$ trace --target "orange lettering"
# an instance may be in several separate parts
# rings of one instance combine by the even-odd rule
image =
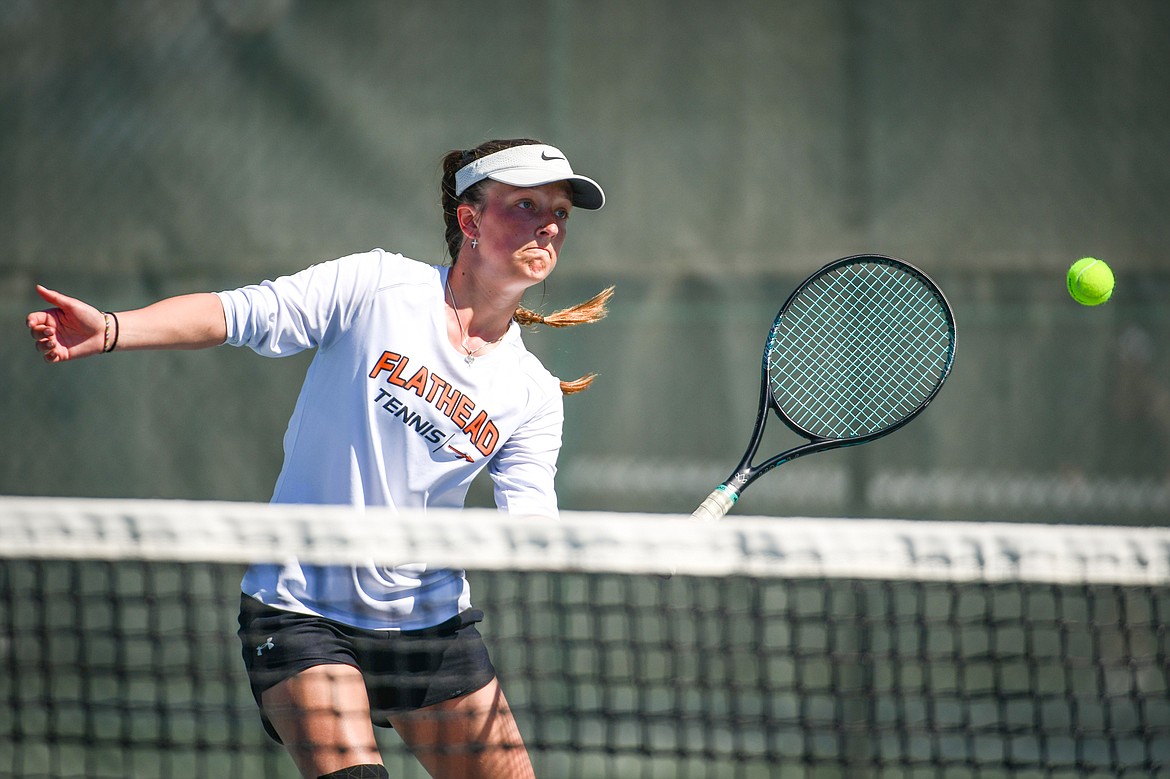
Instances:
[[[404,381],[402,378],[402,374],[405,368],[409,363],[409,358],[403,356],[398,363],[394,367],[391,373],[387,378],[387,382],[388,382],[397,386],[404,386]]]
[[[385,350],[377,361],[369,376],[372,379],[376,379],[381,372],[392,370],[396,365],[398,360],[402,359],[402,355]]]
[[[434,404],[436,408],[450,418],[454,411],[457,401],[462,397],[462,393],[448,385],[442,392],[439,398],[437,398]]]
[[[426,396],[425,400],[429,403],[433,403],[437,394],[449,386],[447,382],[437,375],[433,374],[431,376],[431,387]]]
[[[475,438],[474,443],[478,450],[486,456],[489,456],[497,445],[499,438],[499,433],[498,429],[493,422],[487,421],[479,435]]]
[[[474,408],[474,403],[464,394],[458,401],[450,417],[461,426],[466,425]]]
[[[463,432],[467,433],[470,438],[474,441],[479,436],[482,428],[487,419],[487,415],[485,411],[481,411],[472,421],[462,428]]]
[[[421,398],[424,394],[429,373],[425,367],[421,367],[403,386],[405,389],[409,389],[415,392]]]

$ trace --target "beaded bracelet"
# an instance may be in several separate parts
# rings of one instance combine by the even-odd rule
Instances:
[[[103,344],[103,353],[110,353],[116,348],[120,332],[120,323],[115,312],[104,312],[103,314],[105,321],[105,334]],[[112,318],[115,325],[113,341],[110,340],[110,318]]]

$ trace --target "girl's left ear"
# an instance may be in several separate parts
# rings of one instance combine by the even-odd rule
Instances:
[[[478,210],[469,204],[464,203],[457,206],[456,215],[458,223],[465,236],[472,237],[478,230]]]

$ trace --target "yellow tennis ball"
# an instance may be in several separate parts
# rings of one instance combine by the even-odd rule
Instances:
[[[1110,299],[1114,288],[1115,279],[1112,271],[1105,262],[1091,257],[1085,257],[1073,264],[1067,273],[1067,284],[1069,293],[1077,302],[1087,306],[1095,306],[1103,303]]]

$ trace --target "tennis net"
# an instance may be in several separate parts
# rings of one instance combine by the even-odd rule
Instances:
[[[655,515],[568,513],[556,522],[474,510],[393,516],[383,511],[225,503],[0,498],[0,775],[18,777],[297,776],[290,758],[264,735],[248,686],[235,633],[241,573],[249,561],[282,559],[292,552],[313,563],[344,562],[375,556],[468,568],[475,605],[488,614],[481,626],[539,777],[1170,777],[1170,529],[739,517],[714,525]],[[392,732],[378,731],[383,754],[394,776],[424,776]]]

